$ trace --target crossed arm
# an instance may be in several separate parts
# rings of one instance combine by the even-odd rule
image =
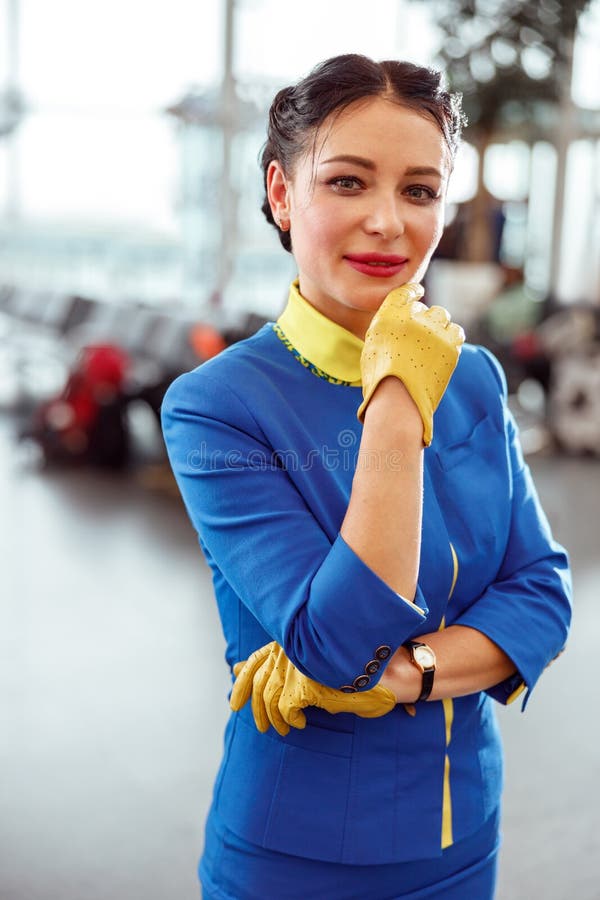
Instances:
[[[366,411],[361,447],[371,460],[376,452],[380,465],[356,469],[351,497],[340,532],[347,544],[383,581],[404,598],[412,602],[415,596],[419,564],[423,485],[423,447],[421,418],[404,385],[397,378],[386,378],[378,386]],[[245,666],[236,666],[238,678],[232,696],[232,708],[238,711],[251,696],[255,720],[259,730],[264,731],[272,724],[282,735],[288,732],[289,726],[304,727],[305,719],[301,709],[311,705],[320,706],[331,713],[349,712],[368,717],[386,714],[397,703],[412,704],[421,691],[421,676],[403,646],[395,652],[377,686],[371,691],[349,694],[320,685],[296,670],[276,643],[257,651]],[[460,696],[489,688],[516,672],[514,663],[491,639],[473,628],[456,625],[420,638],[432,646],[438,662],[431,700]],[[402,452],[404,463],[401,467],[385,466],[386,455]]]
[[[466,695],[489,689],[515,673],[516,667],[510,658],[496,644],[480,631],[464,626],[452,625],[443,630],[419,636],[419,640],[428,644],[436,654],[436,673],[433,687],[429,700],[438,700]],[[421,688],[421,674],[410,661],[408,653],[404,647],[400,647],[392,657],[379,683],[391,691],[399,703],[413,703]]]

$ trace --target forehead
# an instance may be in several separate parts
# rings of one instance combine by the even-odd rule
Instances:
[[[315,140],[315,161],[317,165],[332,156],[343,154],[361,156],[372,160],[379,165],[422,166],[426,165],[448,171],[450,167],[449,153],[444,136],[436,122],[426,114],[415,111],[396,102],[379,97],[356,101],[340,113],[334,112],[321,126]]]

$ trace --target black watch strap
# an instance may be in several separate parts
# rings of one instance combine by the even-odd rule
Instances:
[[[428,645],[423,642],[409,640],[404,645],[409,652],[411,662],[422,672],[422,681],[421,690],[417,702],[426,700],[430,696],[434,682],[436,666],[435,655],[432,649]],[[425,648],[429,657],[429,664],[420,661],[417,657],[423,655],[418,653],[418,648]]]
[[[417,702],[426,700],[430,695],[433,687],[435,674],[435,667],[423,670],[422,679],[422,689]]]

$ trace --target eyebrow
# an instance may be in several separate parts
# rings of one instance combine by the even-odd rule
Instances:
[[[371,160],[358,156],[346,154],[342,154],[322,161],[322,165],[330,163],[340,162],[344,162],[360,166],[373,172],[376,168],[376,164]],[[428,166],[407,167],[404,174],[407,176],[422,175],[430,175],[442,178],[440,171],[434,167]]]
[[[424,166],[420,167],[411,167],[406,169],[404,174],[409,176],[416,175],[432,175],[441,178],[442,176],[439,170],[434,167],[428,166]]]
[[[322,164],[337,162],[346,162],[352,164],[358,165],[370,170],[375,170],[376,166],[374,162],[368,159],[359,156],[342,154],[323,161]]]

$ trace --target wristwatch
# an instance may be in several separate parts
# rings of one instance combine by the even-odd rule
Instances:
[[[411,663],[417,667],[422,674],[422,685],[420,694],[416,701],[424,701],[429,697],[433,686],[436,667],[436,657],[434,652],[430,646],[423,642],[409,640],[403,645],[409,652],[410,659]]]

